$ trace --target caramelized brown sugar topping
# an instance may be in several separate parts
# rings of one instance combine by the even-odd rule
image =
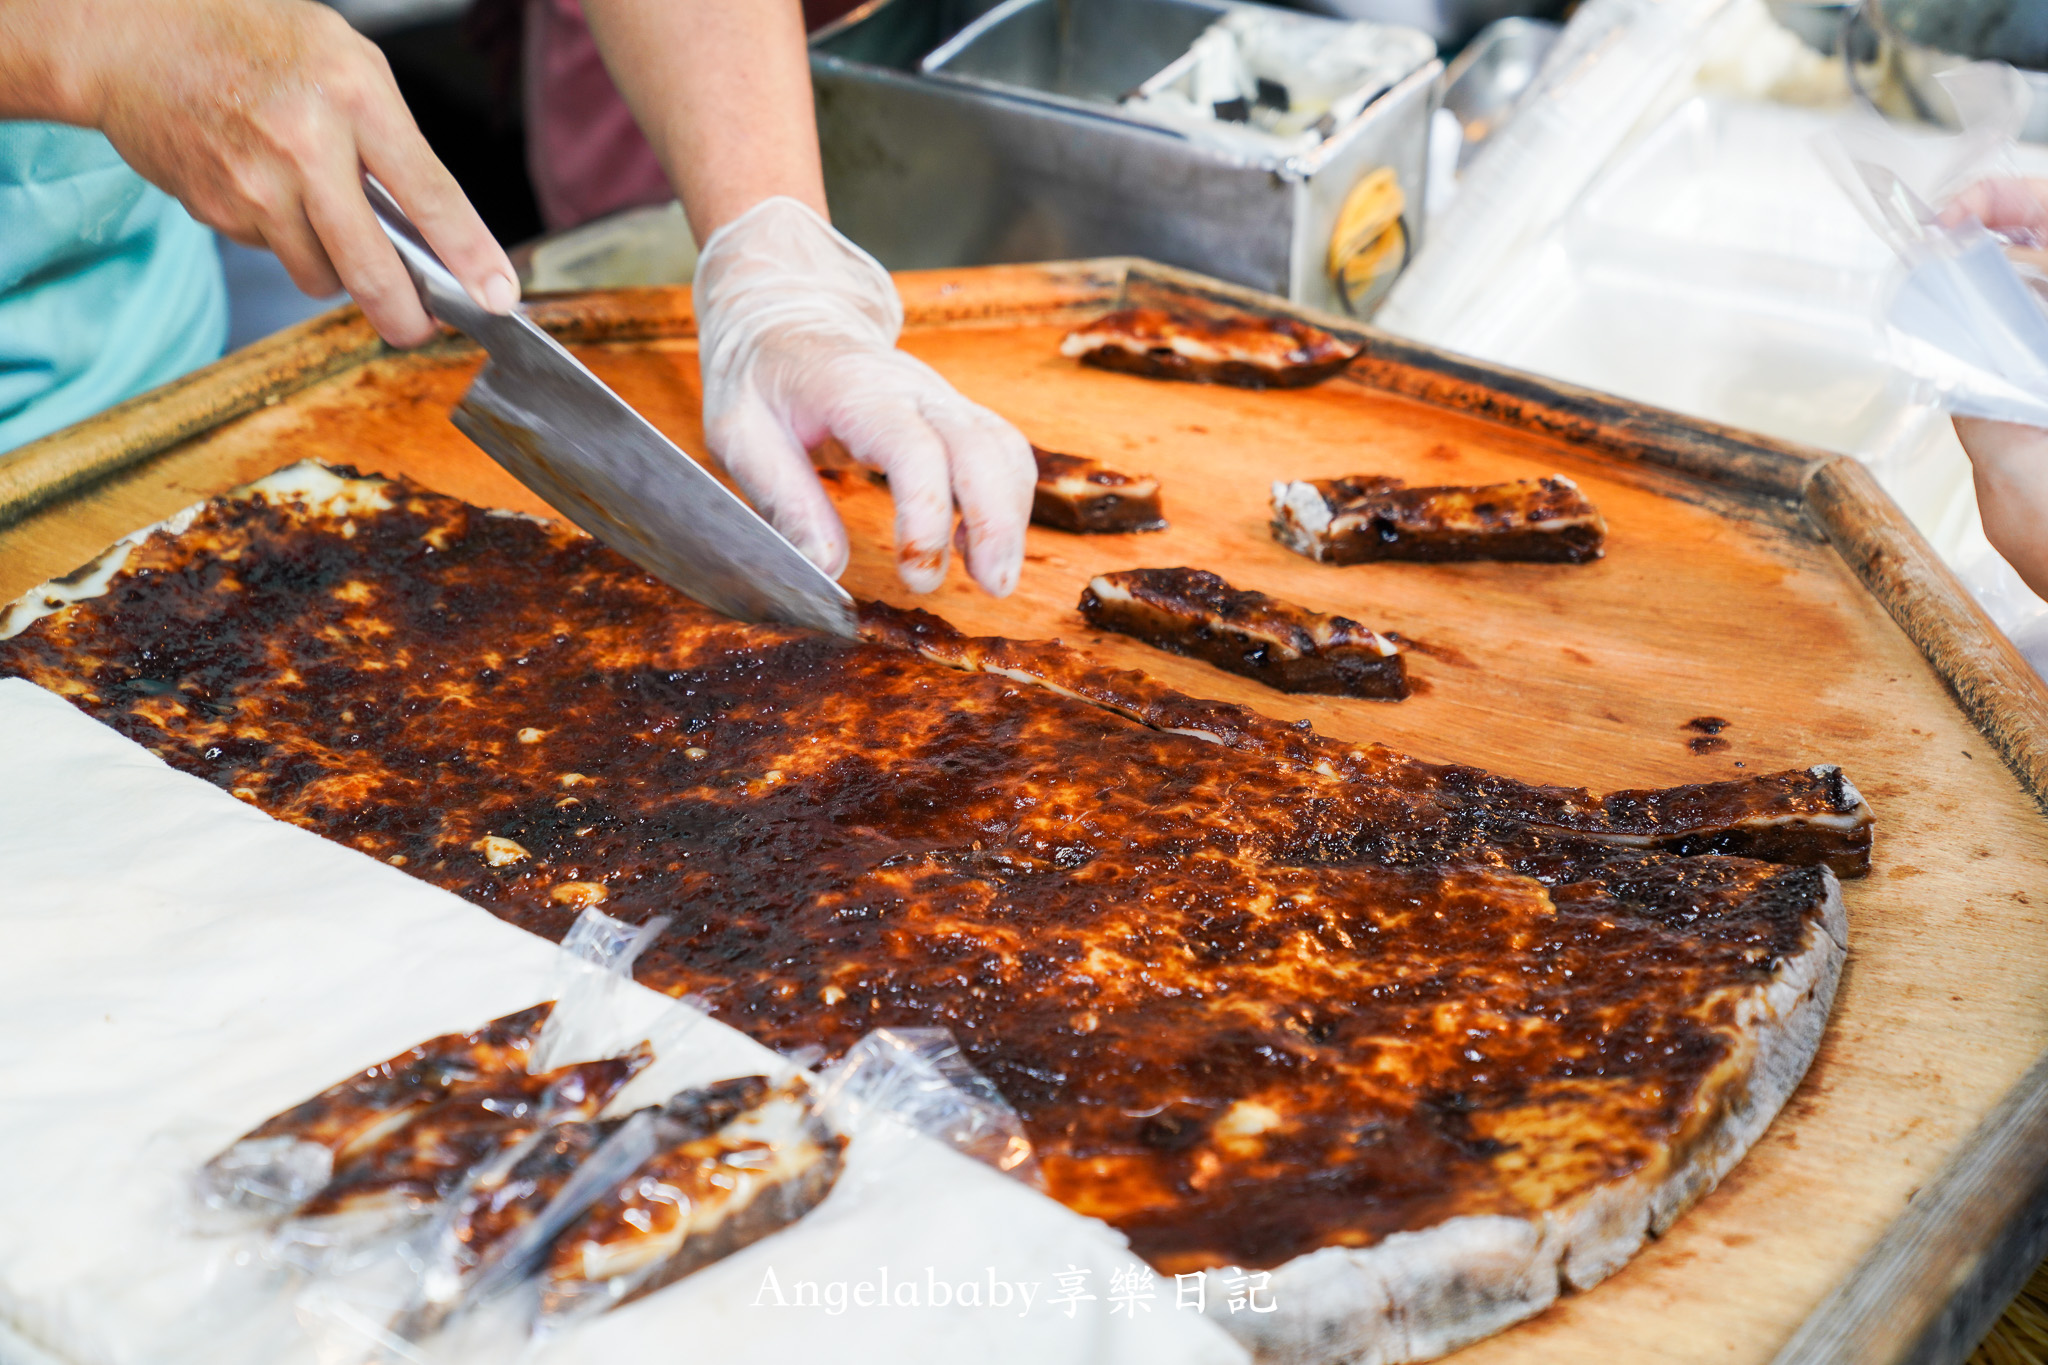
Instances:
[[[0,672],[40,682],[182,769],[554,939],[593,901],[624,918],[676,917],[638,967],[648,985],[703,995],[723,1019],[771,1046],[844,1048],[875,1026],[945,1026],[1023,1115],[1055,1197],[1120,1226],[1161,1269],[1275,1264],[1323,1245],[1358,1245],[1464,1213],[1533,1214],[1680,1155],[1739,1081],[1750,1039],[1740,1015],[1780,961],[1815,940],[1832,866],[1853,874],[1868,856],[1869,810],[1832,768],[1663,793],[1592,794],[1523,784],[1330,741],[1233,706],[1189,698],[1043,643],[966,639],[934,617],[871,608],[864,641],[733,622],[706,612],[574,531],[379,482],[376,508],[318,510],[276,494],[210,503],[182,535],[155,535],[133,550],[109,589],[0,642]]]

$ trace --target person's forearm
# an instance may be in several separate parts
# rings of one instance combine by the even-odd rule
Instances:
[[[1981,521],[1987,538],[2035,593],[2048,598],[2048,429],[1957,416],[1954,429],[1971,459]],[[1944,208],[1942,221],[1954,225],[1972,217],[2014,242],[2028,245],[2008,253],[2038,268],[2048,260],[2038,249],[2048,238],[2048,179],[1998,178],[1977,183]]]
[[[82,50],[93,8],[91,0],[0,0],[0,119],[46,121],[90,125],[91,117],[87,86],[81,64],[74,59]]]
[[[799,0],[584,0],[585,14],[607,66],[680,197],[699,241],[765,198],[783,194],[825,213],[803,19]]]
[[[1981,519],[1987,538],[2034,592],[2048,598],[2048,431],[2018,425],[1959,417],[1955,421],[1956,430],[1971,457]]]

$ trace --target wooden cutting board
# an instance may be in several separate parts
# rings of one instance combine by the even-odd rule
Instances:
[[[1845,767],[1878,819],[1872,875],[1847,886],[1851,955],[1831,1027],[1810,1075],[1770,1131],[1718,1190],[1608,1283],[1459,1356],[1460,1361],[1770,1360],[2048,1047],[2048,828],[2038,803],[2047,694],[1857,466],[1474,365],[1378,336],[1353,373],[1310,390],[1260,393],[1153,381],[1080,368],[1056,353],[1063,330],[1118,298],[1161,293],[1212,301],[1235,293],[1156,268],[1099,262],[907,275],[908,348],[1043,445],[1163,478],[1169,531],[1095,538],[1033,528],[1018,592],[1001,602],[980,594],[957,567],[939,593],[918,600],[893,579],[888,492],[855,470],[827,476],[855,544],[846,584],[857,595],[928,607],[973,633],[1062,638],[1110,662],[1339,735],[1539,781],[1605,788],[1676,785],[1832,761]],[[350,313],[329,318],[0,464],[0,601],[82,562],[120,534],[291,461],[308,458],[400,475],[482,505],[547,511],[445,421],[478,361],[460,342],[395,357]],[[1571,475],[1610,524],[1608,556],[1593,565],[1320,566],[1279,548],[1265,528],[1272,479],[1391,473],[1418,484]],[[1418,641],[1418,695],[1399,703],[1293,697],[1086,627],[1074,607],[1087,576],[1106,569],[1183,565]],[[596,371],[688,450],[701,450],[695,348],[684,290],[559,299],[540,310]],[[1996,1231],[1945,1228],[1946,1242],[1902,1272],[1914,1291],[1894,1293],[1901,1351],[1957,1286],[1933,1283]],[[2025,1193],[2006,1171],[1997,1213],[2017,1212]]]

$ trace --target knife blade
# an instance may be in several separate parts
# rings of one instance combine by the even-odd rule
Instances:
[[[730,490],[638,413],[520,310],[501,316],[476,305],[381,184],[366,175],[364,189],[383,229],[399,252],[430,316],[465,333],[485,349],[489,359],[452,414],[453,424],[513,475],[571,521],[668,584],[712,609],[743,620],[801,625],[844,636],[855,634],[851,596]]]

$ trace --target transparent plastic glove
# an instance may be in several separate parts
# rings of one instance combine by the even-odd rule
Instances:
[[[794,198],[768,198],[714,233],[701,252],[695,283],[707,444],[757,509],[807,556],[836,577],[848,560],[847,536],[806,452],[832,436],[860,463],[887,476],[896,507],[895,533],[899,576],[915,591],[933,591],[944,579],[957,506],[960,542],[970,574],[991,594],[1005,596],[1017,583],[1036,473],[1029,444],[1007,421],[961,396],[929,366],[894,347],[902,324],[902,306],[887,271]]]

